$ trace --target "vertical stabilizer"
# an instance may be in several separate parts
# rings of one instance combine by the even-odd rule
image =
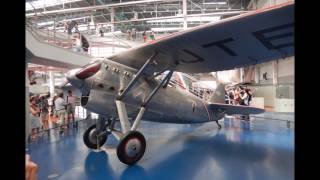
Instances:
[[[210,99],[210,102],[213,103],[223,103],[224,105],[225,101],[225,84],[219,83],[217,86],[216,91],[215,89],[214,93]]]

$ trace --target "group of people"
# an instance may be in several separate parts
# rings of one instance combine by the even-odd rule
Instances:
[[[51,95],[47,94],[49,95],[41,96],[40,98],[40,95],[31,96],[29,99],[30,116],[32,133],[31,136],[31,138],[35,138],[37,133],[41,130],[40,129],[48,130],[49,128],[48,116],[49,112],[48,97]]]
[[[73,95],[71,90],[68,90],[68,94],[66,97],[66,99],[64,99],[64,93],[62,92],[58,93],[58,95],[53,98],[52,110],[52,115],[59,119],[57,124],[60,126],[60,132],[62,132],[69,127],[70,120],[72,120],[74,129],[75,128],[77,128],[77,122],[75,122],[75,116],[74,118],[76,99],[78,99],[74,96]]]
[[[249,106],[252,99],[253,94],[250,88],[239,86],[233,89],[230,89],[225,91],[225,102],[226,104],[239,105]]]
[[[155,35],[154,31],[151,31],[149,35],[150,40],[155,40]],[[142,35],[143,35],[143,38],[144,42],[147,42],[147,33],[145,30]]]
[[[50,94],[44,95],[43,96],[37,95],[31,96],[29,100],[30,104],[30,108],[31,130],[31,137],[32,139],[36,138],[40,130],[41,129],[45,131],[49,132],[49,122],[55,125],[60,125],[60,132],[64,132],[64,129],[68,128],[71,119],[73,123],[73,127],[77,128],[77,123],[74,116],[75,111],[76,97],[72,95],[72,91],[69,90],[65,100],[62,92],[57,95],[50,101]]]
[[[78,24],[77,22],[73,20],[74,21],[64,21],[64,32],[67,32],[70,36],[72,33],[72,31],[77,32],[79,32],[78,28]]]
[[[137,35],[140,33],[135,30],[137,29],[131,29],[133,30],[128,29],[127,32],[127,40],[136,41],[137,39]],[[142,34],[139,35],[142,35],[143,42],[147,42],[148,38],[148,34],[147,31],[143,31]],[[151,40],[155,40],[155,35],[154,31],[151,31],[149,34],[149,39]]]

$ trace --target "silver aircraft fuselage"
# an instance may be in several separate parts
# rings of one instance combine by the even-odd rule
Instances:
[[[90,111],[106,117],[117,117],[117,111],[115,101],[118,94],[125,89],[128,84],[137,72],[137,70],[110,60],[102,60],[100,70],[90,77],[83,80],[77,78],[75,75],[80,69],[76,69],[72,70],[68,73],[67,78],[71,84],[82,92],[81,105],[82,106]],[[158,122],[183,123],[200,123],[217,120],[222,118],[222,115],[218,115],[209,110],[207,102],[206,102],[194,95],[178,87],[167,86],[166,88],[160,88],[158,92],[153,97],[147,106],[147,110],[143,116],[143,120]],[[125,102],[129,118],[135,117],[138,114],[140,106],[152,91],[160,82],[154,78],[148,79],[141,77],[123,100]]]

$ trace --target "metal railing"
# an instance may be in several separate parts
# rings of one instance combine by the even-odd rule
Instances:
[[[177,88],[182,89],[204,100],[205,101],[209,101],[214,91],[212,89],[197,87],[199,86],[194,86],[193,83],[194,81],[195,83],[196,79],[189,75],[184,73],[181,73],[181,75],[185,78],[187,78],[189,82],[186,88],[182,83],[181,85],[181,81],[177,81],[176,79],[172,78],[170,79],[169,84],[171,86]],[[160,79],[162,78],[161,76],[156,79]]]
[[[43,29],[39,29],[36,24],[29,21],[26,21],[26,28],[33,34],[35,38],[41,42],[44,42],[49,44],[52,45],[64,48],[65,49],[71,49],[72,47],[73,42],[72,42],[71,38],[66,35],[62,33],[57,32]]]
[[[92,113],[88,114],[88,111],[78,104],[78,102],[75,103],[79,105],[76,105],[75,108],[74,117],[75,121],[73,122],[69,117],[64,120],[69,122],[62,124],[61,125],[58,121],[60,120],[53,120],[57,118],[53,116],[55,115],[50,115],[50,113],[49,111],[48,118],[49,127],[48,129],[44,129],[44,127],[42,123],[40,123],[40,126],[33,129],[35,132],[31,132],[31,133],[28,138],[28,143],[32,142],[32,140],[36,140],[38,138],[32,138],[32,136],[42,137],[48,135],[50,136],[50,132],[51,133],[60,129],[66,126],[71,127],[69,128],[79,128],[79,125],[87,121],[95,120],[99,117],[96,114]],[[40,122],[41,122],[40,117],[39,117],[36,119]],[[73,127],[73,125],[77,125],[75,126]]]
[[[105,38],[95,37],[88,35],[83,34],[81,35],[85,36],[89,43],[89,48],[88,55],[96,57],[103,57],[112,55],[115,53],[119,52],[121,50],[126,49],[131,47],[131,45],[126,42],[119,36],[112,33],[111,32],[111,37]],[[38,40],[45,43],[66,49],[72,50],[73,48],[73,44],[72,35],[69,35],[65,32],[59,32],[55,30],[43,29],[38,28],[36,22],[32,22],[28,19],[26,22],[26,27],[35,37]],[[110,49],[106,51],[105,49]]]

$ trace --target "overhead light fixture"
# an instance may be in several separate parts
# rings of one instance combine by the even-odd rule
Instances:
[[[203,2],[203,4],[208,5],[225,5],[228,3],[226,1],[224,2],[219,1],[221,2],[213,1],[207,2],[209,1],[205,2],[207,1]]]

